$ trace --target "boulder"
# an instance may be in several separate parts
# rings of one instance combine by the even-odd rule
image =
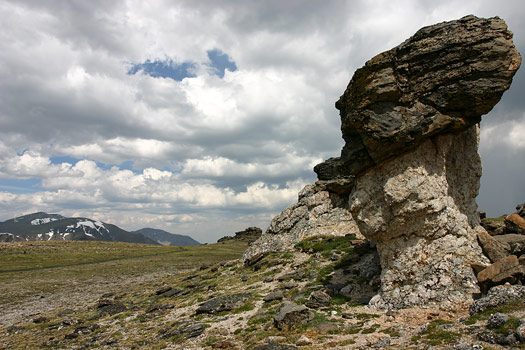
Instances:
[[[382,266],[380,293],[370,301],[370,305],[386,310],[421,305],[454,309],[471,304],[473,295],[480,292],[472,267],[488,264],[477,241],[477,233],[482,230],[475,200],[478,194],[482,160],[478,154],[479,124],[482,115],[490,111],[509,87],[521,60],[504,21],[498,18],[482,19],[468,15],[461,19],[424,28],[397,47],[374,57],[356,72],[336,106],[340,110],[343,138],[346,142],[339,156],[314,167],[319,179],[326,182],[332,179],[354,177],[349,199],[349,209],[362,234],[376,243]]]
[[[488,309],[494,308],[498,306],[512,301],[519,300],[525,298],[525,286],[521,285],[500,285],[491,288],[488,292],[486,296],[476,300],[471,304],[469,309],[470,315],[472,315],[483,312]]]
[[[331,296],[326,293],[322,291],[316,291],[312,292],[309,299],[305,304],[307,307],[315,309],[327,307],[329,307],[331,303]]]
[[[492,219],[491,219],[483,218],[485,219],[481,219],[481,225],[491,236],[502,235],[506,233],[506,226],[504,222],[502,221],[496,221]]]
[[[489,258],[491,262],[495,262],[509,255],[511,249],[509,244],[501,241],[495,238],[490,235],[484,230],[479,230],[477,235],[478,241],[482,249],[484,254]]]
[[[261,228],[255,227],[249,227],[243,231],[235,232],[235,236],[225,236],[221,238],[217,241],[218,243],[230,241],[238,241],[250,243],[255,241],[261,236],[262,232]]]
[[[240,293],[238,294],[228,295],[217,297],[200,304],[196,311],[197,314],[207,313],[208,314],[214,314],[225,311],[230,311],[238,308],[244,305],[251,296],[251,294],[247,293]]]
[[[482,287],[482,291],[486,292],[490,287],[508,282],[514,284],[522,280],[525,276],[525,266],[520,265],[517,256],[511,255],[497,261],[493,264],[490,265],[479,273],[477,277],[481,287]]]
[[[495,236],[494,238],[499,242],[504,245],[508,245],[509,249],[509,254],[519,256],[525,254],[525,235],[515,234],[506,234],[508,235]]]
[[[525,234],[525,219],[519,215],[515,213],[507,216],[504,221],[506,229],[506,233],[511,234]]]
[[[280,305],[276,314],[274,317],[274,324],[278,329],[286,331],[292,329],[296,328],[297,326],[305,324],[313,319],[313,314],[306,306],[293,303],[294,302],[285,301]]]
[[[429,137],[444,132],[459,132],[479,123],[481,115],[488,113],[510,86],[514,74],[521,64],[521,58],[512,41],[512,35],[504,21],[496,17],[487,19],[467,16],[455,21],[445,22],[420,29],[416,34],[395,48],[377,55],[355,72],[346,90],[336,104],[341,116],[341,128],[345,144],[339,158],[332,158],[314,168],[320,180],[326,181],[351,178],[387,159],[416,148]]]

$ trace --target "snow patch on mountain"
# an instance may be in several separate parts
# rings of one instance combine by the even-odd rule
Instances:
[[[56,218],[50,217],[46,217],[48,218],[39,218],[35,219],[30,222],[31,225],[39,225],[48,223],[59,220]]]

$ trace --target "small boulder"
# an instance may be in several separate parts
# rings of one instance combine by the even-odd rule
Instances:
[[[494,236],[506,234],[506,230],[505,223],[502,221],[497,221],[493,219],[487,218],[483,218],[480,223],[483,228],[492,236]]]
[[[306,306],[302,305],[298,305],[292,302],[285,301],[280,305],[278,310],[274,318],[274,324],[278,329],[286,331],[294,328],[300,325],[305,324],[313,319],[314,315]]]
[[[500,285],[509,282],[510,284],[514,284],[522,280],[525,275],[525,267],[519,264],[518,258],[514,255],[510,255],[493,263],[479,273],[477,277],[483,293],[491,287],[495,285]]]
[[[315,309],[326,307],[330,306],[331,301],[331,297],[326,293],[322,291],[315,291],[313,292],[312,292],[309,299],[306,303],[305,305],[310,308]]]
[[[509,247],[509,254],[519,256],[525,253],[525,235],[515,234],[505,234],[507,235],[498,236],[494,237],[497,241],[503,244],[507,244]]]
[[[484,253],[493,263],[508,256],[510,251],[510,247],[509,244],[501,242],[490,235],[484,230],[478,230],[478,241]]]
[[[199,305],[196,311],[197,314],[207,313],[208,314],[214,314],[225,311],[230,311],[238,308],[244,305],[251,296],[251,294],[247,293],[238,293],[240,294],[228,295],[214,298]]]
[[[516,214],[517,214],[523,218],[525,218],[525,203],[524,203],[516,206]]]
[[[271,292],[263,298],[264,302],[270,302],[276,300],[281,300],[285,297],[284,296],[281,290],[276,290],[272,292]]]
[[[525,219],[519,215],[515,213],[507,216],[505,219],[506,232],[508,233],[525,234]]]
[[[508,319],[508,315],[503,313],[495,313],[490,316],[487,323],[487,328],[490,329],[495,329],[505,325]]]
[[[488,292],[486,296],[474,301],[471,305],[469,310],[471,315],[477,314],[482,312],[486,310],[514,300],[519,300],[525,298],[525,286],[521,285],[499,285],[491,288]]]

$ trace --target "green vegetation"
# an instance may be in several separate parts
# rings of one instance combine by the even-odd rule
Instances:
[[[304,252],[313,253],[320,253],[323,257],[328,258],[333,253],[347,253],[352,251],[353,247],[351,241],[356,238],[338,237],[312,237],[304,240],[296,244],[294,247]]]
[[[461,336],[461,334],[447,330],[443,325],[452,325],[454,322],[438,319],[438,320],[431,321],[426,330],[422,335],[420,340],[425,343],[432,346],[440,345],[444,343],[449,344],[457,341]]]
[[[471,325],[481,320],[488,320],[491,314],[498,313],[504,313],[508,314],[516,310],[521,310],[525,309],[525,300],[516,300],[497,306],[493,308],[490,308],[480,313],[473,315],[467,319],[464,323],[466,325]]]

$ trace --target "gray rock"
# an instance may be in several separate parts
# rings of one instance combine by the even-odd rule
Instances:
[[[272,292],[271,292],[262,299],[266,302],[270,302],[276,300],[282,300],[284,297],[282,291],[277,290]]]
[[[477,235],[478,241],[484,253],[493,263],[509,255],[510,251],[510,244],[504,243],[488,234],[485,230],[479,230]]]
[[[197,337],[203,333],[205,329],[202,324],[192,324],[185,322],[181,322],[178,328],[172,329],[166,329],[159,332],[162,338],[170,338],[176,336],[182,336],[187,339]]]
[[[486,296],[475,301],[471,305],[469,310],[471,315],[473,315],[506,303],[515,300],[519,300],[525,298],[525,286],[519,285],[503,285],[501,286],[496,286],[491,288]]]
[[[487,328],[490,329],[495,329],[505,325],[508,319],[508,315],[503,313],[495,313],[490,316],[487,322]]]
[[[259,345],[254,347],[253,350],[292,350],[297,349],[295,346],[291,345],[282,344],[276,343],[266,343],[268,344]]]
[[[299,325],[305,324],[313,319],[313,314],[306,306],[302,305],[298,305],[292,302],[285,301],[280,305],[276,314],[274,317],[274,325],[279,329],[284,331],[296,328]]]
[[[520,322],[516,330],[516,336],[519,341],[525,343],[525,318],[521,318],[523,319],[520,319]]]
[[[225,311],[230,311],[238,308],[244,305],[251,296],[251,294],[247,293],[238,293],[240,294],[228,295],[214,298],[199,305],[196,311],[197,314],[205,313],[209,314],[213,314]]]
[[[507,235],[495,236],[494,239],[504,245],[509,245],[509,254],[519,256],[525,254],[525,235],[517,234],[505,234]]]
[[[326,293],[322,291],[316,291],[312,292],[309,299],[305,304],[307,307],[315,309],[326,307],[330,306],[331,302],[331,297]]]
[[[343,138],[346,143],[339,158],[332,158],[314,168],[320,180],[329,180],[361,174],[365,170],[391,157],[395,157],[416,147],[426,139],[439,133],[465,130],[479,122],[481,115],[488,113],[500,99],[503,92],[509,88],[514,74],[520,66],[521,58],[512,41],[512,33],[508,31],[505,22],[498,18],[482,19],[471,15],[455,21],[446,22],[422,28],[413,36],[398,46],[371,59],[361,68],[356,71],[346,90],[336,104],[336,108],[340,110]]]

